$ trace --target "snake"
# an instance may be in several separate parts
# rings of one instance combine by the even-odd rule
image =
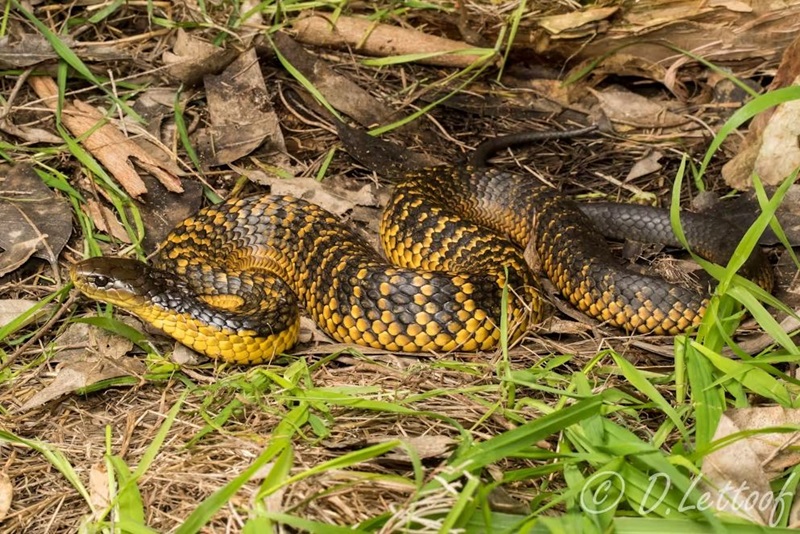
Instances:
[[[200,210],[172,230],[149,263],[127,258],[95,257],[71,265],[71,281],[85,296],[120,307],[197,352],[235,364],[262,364],[293,348],[298,338],[301,310],[335,341],[398,352],[443,354],[455,351],[489,351],[506,341],[513,342],[551,313],[547,295],[525,255],[533,251],[538,267],[571,305],[593,318],[632,333],[674,335],[697,328],[708,305],[710,292],[691,290],[625,266],[611,253],[604,236],[681,246],[673,233],[668,210],[640,205],[609,203],[579,204],[552,187],[535,183],[530,176],[488,167],[484,159],[499,148],[526,140],[564,138],[588,132],[584,129],[487,140],[476,151],[477,156],[465,164],[435,166],[408,172],[396,183],[380,221],[381,254],[339,217],[299,197],[260,194],[234,198]],[[708,260],[724,264],[731,258],[741,236],[710,216],[681,212],[681,223],[691,250]],[[757,247],[739,271],[770,292],[774,280],[766,256]]]

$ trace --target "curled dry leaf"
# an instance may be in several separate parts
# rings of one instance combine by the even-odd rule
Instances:
[[[130,238],[122,225],[117,218],[115,213],[107,207],[98,203],[93,199],[87,199],[84,210],[92,221],[97,230],[110,234],[116,239],[124,243],[131,243]]]
[[[349,49],[356,53],[382,57],[452,52],[475,48],[466,43],[426,34],[415,30],[377,23],[362,18],[339,16],[333,21],[326,17],[311,15],[297,20],[292,28],[296,31],[295,38],[301,42],[314,45]],[[420,58],[417,62],[425,64],[458,68],[465,68],[481,60],[481,56],[466,54],[445,54],[432,57]]]
[[[783,470],[800,462],[800,455],[794,446],[798,438],[798,433],[773,433],[758,433],[747,438],[739,439],[711,453],[705,457],[701,471],[708,494],[707,502],[719,511],[725,511],[764,525],[773,524],[776,505],[770,483],[772,479],[781,474]],[[772,407],[727,410],[721,418],[713,439],[717,440],[741,431],[800,424],[800,410]]]

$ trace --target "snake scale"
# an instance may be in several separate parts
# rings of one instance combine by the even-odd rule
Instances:
[[[709,296],[623,268],[610,252],[602,234],[677,245],[666,210],[623,204],[593,204],[581,207],[555,189],[533,183],[530,177],[475,165],[433,167],[409,173],[396,185],[379,225],[384,257],[337,217],[310,202],[287,196],[257,195],[234,199],[204,209],[177,226],[168,236],[150,265],[124,258],[90,258],[71,267],[71,277],[85,295],[120,306],[198,352],[230,362],[252,364],[268,361],[296,344],[301,307],[330,337],[342,342],[402,352],[434,352],[490,350],[500,342],[503,290],[511,340],[545,317],[548,310],[539,283],[522,255],[526,247],[533,246],[545,274],[571,304],[590,316],[633,333],[677,334],[697,326],[703,315]],[[737,236],[718,230],[725,227],[707,217],[684,213],[681,221],[692,249],[713,262],[726,263],[738,243]],[[771,291],[772,272],[763,254],[756,249],[741,271]],[[535,138],[568,137],[576,132],[544,133]],[[497,147],[496,140],[479,149],[482,158]]]

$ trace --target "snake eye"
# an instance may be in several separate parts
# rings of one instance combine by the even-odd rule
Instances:
[[[100,289],[104,289],[111,285],[111,280],[108,276],[102,275],[94,275],[91,279],[91,283],[96,287]]]

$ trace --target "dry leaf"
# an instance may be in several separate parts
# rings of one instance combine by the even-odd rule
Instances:
[[[42,35],[24,33],[16,40],[12,41],[13,37],[3,36],[0,40],[0,69],[4,70],[27,67],[51,60],[60,59],[58,55],[48,40]],[[109,61],[130,60],[130,55],[124,52],[122,47],[106,46],[98,46],[100,43],[92,43],[93,46],[84,46],[68,36],[60,35],[59,38],[63,44],[73,50],[83,60],[105,60]]]
[[[93,199],[87,199],[84,210],[92,221],[97,230],[110,234],[116,239],[124,243],[132,243],[126,230],[117,218],[115,213],[105,206],[98,203]]]
[[[203,184],[197,181],[187,180],[184,184],[184,192],[179,194],[170,192],[154,179],[148,176],[144,176],[145,183],[148,189],[147,202],[137,204],[145,227],[145,237],[142,244],[147,252],[154,250],[175,227],[179,223],[195,213],[200,209],[203,199]]]
[[[791,122],[791,116],[797,116],[797,106],[791,105],[781,113],[785,114],[772,127],[767,141],[765,131],[773,120],[773,116],[787,104],[783,104],[777,107],[769,109],[759,114],[750,122],[746,136],[736,149],[736,155],[723,166],[722,174],[726,184],[735,189],[744,189],[751,188],[751,176],[755,168],[767,174],[772,182],[779,181],[787,175],[780,175],[789,166],[783,163],[782,147],[788,148],[791,159],[796,159],[798,150],[795,133],[794,141],[786,139],[782,127],[787,126],[789,132],[798,130]],[[792,43],[785,49],[780,64],[768,89],[775,90],[795,84],[800,77],[800,37],[796,37]],[[778,153],[777,162],[768,159],[771,153]],[[768,145],[762,155],[762,145],[765,141]],[[761,180],[767,181],[762,175]]]
[[[403,441],[407,447],[413,450],[422,459],[441,457],[449,453],[457,442],[452,437],[441,435],[421,435],[417,436],[383,434],[379,435],[371,435],[366,438],[332,442],[326,442],[326,447],[333,449],[347,449],[374,445],[394,440]],[[410,459],[407,449],[403,447],[397,447],[385,455],[387,459],[406,462]]]
[[[398,439],[402,441],[422,459],[442,457],[446,456],[455,446],[456,440],[448,436],[442,435],[430,435],[410,436],[402,435],[394,436],[388,435],[381,438],[377,437],[371,437],[367,442],[377,443],[384,442],[389,440]],[[408,452],[404,447],[399,447],[386,454],[386,458],[401,461],[410,461],[410,457]]]
[[[6,517],[13,501],[13,485],[8,474],[4,471],[0,471],[0,525]]]
[[[43,389],[37,392],[20,407],[16,412],[24,412],[79,389],[85,388],[100,381],[123,376],[140,376],[146,372],[146,365],[139,360],[125,356],[134,346],[130,340],[84,323],[73,323],[56,341],[57,346],[64,347],[53,360],[61,363],[57,366],[55,378]]]
[[[167,72],[173,77],[187,85],[192,86],[200,82],[205,75],[219,72],[239,55],[239,51],[232,49],[222,49],[190,35],[183,30],[179,28],[172,52],[164,52],[162,59],[167,68]]]
[[[40,244],[44,242],[45,236],[44,235],[25,241],[16,242],[6,249],[0,256],[0,277],[14,271],[26,263],[36,252],[39,248]]]
[[[113,359],[102,356],[89,356],[83,361],[68,362],[58,367],[55,379],[25,402],[16,412],[25,412],[69,393],[88,387],[101,381],[124,376],[141,376],[146,370],[145,365],[137,359],[125,357]]]
[[[327,17],[313,15],[301,18],[294,23],[293,28],[296,32],[295,40],[318,46],[350,49],[354,52],[374,56],[384,57],[449,52],[473,49],[472,45],[462,42],[425,34],[416,30],[377,23],[364,18],[340,16],[333,21]],[[418,59],[419,63],[460,68],[466,68],[480,60],[480,56],[461,54],[446,54]]]
[[[107,118],[92,106],[76,99],[69,103],[65,103],[62,112],[62,121],[76,138],[80,138],[85,148],[104,165],[132,197],[137,198],[148,191],[131,162],[132,158],[144,169],[155,176],[170,191],[179,192],[183,191],[180,181],[175,175],[161,167],[159,161],[151,156],[150,152],[141,148],[112,124],[107,123]],[[55,111],[57,103],[58,89],[51,77],[33,76],[27,80],[38,96],[44,100],[46,105]],[[98,129],[97,124],[103,124]]]
[[[0,328],[2,328],[39,303],[38,302],[21,299],[5,299],[0,301]],[[35,313],[26,321],[25,325],[30,324],[48,313],[47,306]]]
[[[536,21],[538,24],[552,34],[558,34],[567,31],[577,30],[586,25],[598,22],[609,18],[616,13],[619,9],[618,7],[603,7],[599,8],[590,8],[580,11],[574,11],[569,13],[543,17]]]
[[[753,8],[748,2],[740,0],[713,0],[708,3],[709,7],[723,7],[734,12],[749,13],[753,11]]]
[[[308,53],[286,34],[279,32],[274,37],[275,46],[294,68],[298,69],[322,94],[334,108],[346,114],[363,126],[369,127],[390,122],[390,114],[389,107],[375,99],[371,94],[349,79],[337,73],[322,60]]]
[[[710,497],[708,501],[716,510],[728,512],[763,525],[774,524],[775,503],[770,480],[781,474],[783,470],[800,462],[800,454],[791,447],[800,436],[796,433],[763,433],[735,441],[711,453],[705,457],[701,471]],[[713,437],[715,441],[736,432],[788,425],[800,424],[800,410],[772,407],[727,410],[723,415]]]
[[[338,135],[346,151],[350,156],[370,170],[388,178],[400,178],[406,174],[427,166],[432,166],[444,163],[430,156],[413,152],[404,147],[387,141],[376,136],[372,136],[362,129],[352,127],[341,121],[335,121]]]
[[[636,162],[631,169],[625,179],[626,182],[657,172],[662,169],[662,165],[659,162],[665,155],[659,151],[655,150],[647,153],[645,157]]]
[[[781,103],[773,113],[763,131],[760,149],[756,158],[754,170],[765,185],[778,185],[795,170],[800,166],[800,147],[797,142],[800,137],[800,101],[795,100]],[[794,80],[794,86],[800,86],[800,76]]]
[[[597,98],[604,113],[611,121],[640,128],[668,128],[675,127],[688,123],[687,119],[670,111],[664,103],[654,101],[632,92],[626,90],[613,88],[603,91],[590,90]]]
[[[18,138],[32,144],[46,143],[49,144],[59,144],[64,141],[59,137],[43,129],[26,126],[17,126],[10,121],[11,113],[0,119],[0,130],[10,135]]]
[[[34,34],[24,34],[17,40],[12,42],[11,38],[7,35],[0,38],[0,68],[5,69],[9,69],[32,66],[58,57],[50,43],[43,36]]]
[[[350,211],[357,205],[368,206],[377,206],[377,199],[373,191],[373,185],[367,184],[355,191],[330,186],[311,178],[301,177],[286,179],[278,178],[258,170],[240,169],[233,167],[239,172],[250,180],[260,184],[269,186],[273,195],[286,195],[304,199],[321,207],[336,215],[341,216]]]
[[[108,473],[104,462],[97,462],[91,466],[89,473],[89,482],[88,486],[92,508],[99,511],[103,511],[107,509],[110,504],[110,493]]]
[[[0,261],[3,265],[0,269],[3,273],[8,272],[21,265],[32,255],[45,260],[55,266],[57,257],[69,239],[72,229],[72,213],[68,202],[48,188],[29,165],[18,165],[13,167],[4,166],[0,167],[0,210],[0,248],[7,250]]]
[[[175,363],[181,366],[196,366],[202,361],[206,360],[207,358],[201,355],[184,345],[179,343],[175,343],[174,348],[169,358]]]
[[[211,123],[211,127],[206,132],[207,137],[203,152],[210,165],[220,165],[233,162],[250,153],[268,139],[271,151],[276,152],[283,157],[284,161],[272,164],[281,167],[289,167],[289,161],[285,155],[286,149],[278,118],[272,106],[254,48],[250,49],[239,57],[218,76],[206,75],[204,81]]]

